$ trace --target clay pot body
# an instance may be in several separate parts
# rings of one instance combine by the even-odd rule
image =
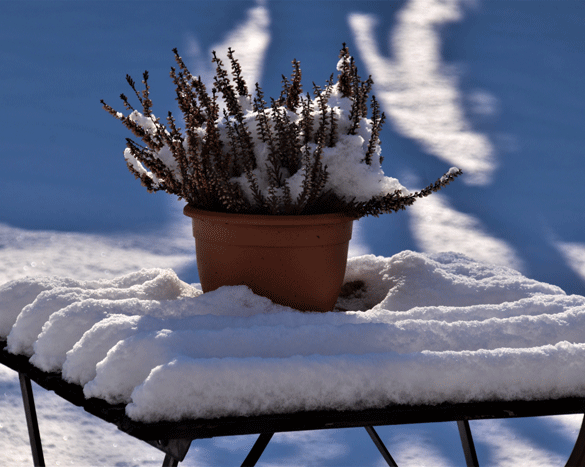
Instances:
[[[315,215],[291,216],[233,214],[204,211],[188,205],[184,209],[184,214],[192,219],[196,248],[197,265],[202,288],[205,293],[226,285],[247,285],[256,294],[267,297],[274,302],[304,311],[331,311],[338,298],[344,277],[347,260],[348,245],[351,237],[354,218],[342,213]]]

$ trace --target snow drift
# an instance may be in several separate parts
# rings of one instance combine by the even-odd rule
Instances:
[[[245,286],[224,287],[203,295],[198,287],[181,282],[171,270],[145,270],[110,281],[82,282],[57,278],[22,279],[0,286],[0,337],[7,338],[9,351],[30,356],[33,364],[45,371],[60,371],[65,380],[84,386],[84,395],[127,404],[127,413],[132,419],[149,421],[291,412],[303,410],[374,408],[390,404],[429,404],[497,399],[535,399],[585,395],[585,296],[567,296],[560,288],[526,278],[510,268],[477,262],[457,253],[427,254],[405,251],[389,258],[368,255],[349,259],[345,280],[347,286],[333,313],[298,312],[255,295]]]

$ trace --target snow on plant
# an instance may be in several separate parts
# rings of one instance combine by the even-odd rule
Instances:
[[[126,116],[101,101],[106,110],[125,125],[142,143],[128,138],[124,155],[129,169],[150,192],[162,190],[178,196],[197,208],[221,212],[289,215],[342,212],[358,217],[397,211],[441,188],[462,173],[454,167],[433,184],[412,195],[396,178],[384,176],[379,136],[385,117],[375,96],[369,97],[373,82],[371,77],[363,82],[344,43],[339,56],[337,83],[331,76],[324,87],[313,84],[312,93],[303,94],[300,61],[292,60],[293,72],[290,80],[284,76],[280,97],[266,102],[261,87],[256,83],[254,98],[250,93],[233,50],[228,48],[232,79],[214,52],[212,62],[216,64],[214,86],[209,94],[201,79],[192,75],[175,48],[175,58],[179,69],[171,68],[170,75],[176,87],[177,101],[183,116],[184,130],[179,127],[172,113],[168,113],[165,124],[152,113],[147,70],[143,75],[144,90],[138,91],[132,78],[127,74],[127,81],[141,104],[142,111],[135,110],[123,93],[120,97],[130,114]],[[372,109],[369,117],[368,100]]]

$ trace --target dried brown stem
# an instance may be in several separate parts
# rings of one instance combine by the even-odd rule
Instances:
[[[256,115],[256,128],[259,139],[268,149],[266,167],[261,167],[261,173],[267,174],[268,186],[266,195],[260,189],[254,143],[242,107],[242,97],[251,99],[241,68],[233,50],[228,48],[232,80],[214,51],[212,61],[216,66],[213,89],[208,92],[200,77],[193,77],[177,50],[173,49],[178,69],[171,68],[170,75],[175,87],[176,98],[185,128],[181,129],[170,111],[166,118],[166,125],[153,115],[148,72],[143,73],[143,89],[139,91],[129,74],[126,79],[143,109],[137,112],[124,94],[120,96],[124,107],[132,114],[126,117],[101,100],[103,108],[122,123],[142,144],[127,138],[127,147],[130,153],[148,172],[143,171],[130,160],[126,163],[130,171],[151,192],[162,190],[174,194],[199,208],[216,211],[284,215],[341,212],[360,217],[398,211],[442,188],[460,175],[462,171],[453,171],[420,191],[405,197],[398,191],[363,202],[343,198],[326,188],[329,174],[322,161],[325,148],[338,145],[339,117],[337,111],[328,105],[334,85],[332,74],[323,89],[313,83],[314,102],[309,93],[302,97],[300,61],[292,60],[293,72],[290,80],[283,76],[283,87],[279,100],[272,100],[268,110],[258,83],[252,105]],[[348,134],[355,134],[360,125],[368,116],[368,101],[373,83],[371,77],[362,82],[348,47],[344,43],[339,56],[342,60],[337,81],[342,97],[351,99]],[[380,134],[385,117],[377,100],[372,96],[371,134],[363,163],[370,165],[380,143]],[[301,193],[294,200],[287,178],[302,169]],[[177,167],[172,170],[158,157],[163,149],[171,152]],[[247,199],[242,188],[234,179],[243,175],[247,182],[247,191],[253,198]],[[221,121],[219,98],[226,104]],[[147,125],[142,126],[140,118],[148,119]],[[297,113],[298,118],[291,118],[291,112]]]

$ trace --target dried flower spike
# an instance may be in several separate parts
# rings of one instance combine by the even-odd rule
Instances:
[[[181,129],[172,113],[168,112],[165,125],[153,114],[148,72],[144,72],[141,91],[129,75],[126,79],[141,107],[140,111],[135,109],[124,94],[120,95],[124,108],[131,113],[126,116],[102,101],[103,109],[122,122],[140,142],[128,138],[125,154],[128,169],[151,192],[162,190],[178,196],[197,208],[222,212],[285,215],[342,212],[358,217],[398,211],[442,188],[462,173],[459,169],[452,169],[434,183],[414,194],[406,194],[396,180],[385,177],[381,171],[380,134],[385,117],[377,100],[371,96],[371,119],[368,119],[368,102],[373,83],[372,78],[361,81],[355,62],[344,42],[339,56],[337,81],[331,76],[323,88],[313,83],[313,99],[309,93],[303,96],[300,61],[292,60],[293,71],[290,80],[283,75],[281,95],[267,107],[261,87],[255,83],[255,97],[249,96],[249,90],[233,48],[227,51],[232,73],[227,71],[214,51],[212,61],[216,66],[213,87],[209,93],[200,77],[193,76],[176,49],[173,50],[178,68],[171,68],[170,75],[175,87],[176,99],[185,127]],[[363,156],[352,163],[366,164],[368,170],[362,172],[374,177],[361,183],[368,186],[369,180],[385,181],[395,188],[377,192],[367,197],[360,193],[339,191],[339,181],[333,179],[332,173],[353,183],[351,168],[340,170],[356,153]]]

